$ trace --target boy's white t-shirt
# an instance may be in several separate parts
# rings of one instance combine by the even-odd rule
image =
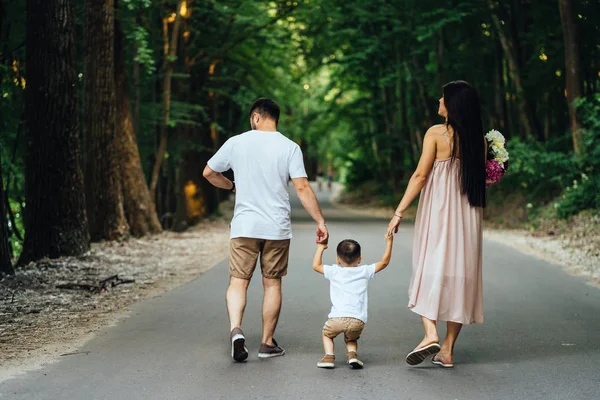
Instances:
[[[278,132],[252,130],[230,138],[223,145],[207,163],[210,168],[217,172],[224,172],[230,169],[234,170],[236,191],[234,215],[231,224],[230,238],[242,237],[273,240],[291,239],[292,235],[290,216],[291,209],[289,200],[288,185],[289,179],[307,177],[303,161],[302,151],[297,144]]]
[[[365,323],[367,322],[368,296],[367,290],[368,286],[368,281],[375,276],[376,264],[362,265],[356,267],[346,268],[334,264],[334,265],[323,265],[324,277],[330,281],[330,295],[332,308],[328,318],[347,317],[357,318]]]

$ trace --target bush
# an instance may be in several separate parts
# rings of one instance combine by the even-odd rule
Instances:
[[[554,205],[557,210],[557,215],[561,218],[566,218],[576,214],[581,211],[588,209],[600,209],[600,96],[598,93],[593,100],[580,100],[577,102],[578,112],[582,120],[584,128],[581,130],[583,140],[584,148],[581,155],[577,161],[579,174],[565,190],[559,201]]]
[[[522,141],[518,139],[513,139],[506,144],[510,155],[509,166],[507,174],[501,181],[499,189],[505,193],[519,191],[523,193],[527,200],[542,203],[549,202],[569,186],[579,173],[573,153],[566,153],[555,149],[563,147],[570,138],[566,137],[558,140],[542,143],[531,140]]]

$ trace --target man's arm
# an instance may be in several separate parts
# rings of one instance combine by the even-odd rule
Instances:
[[[322,260],[323,253],[327,248],[327,244],[319,244],[318,243],[316,252],[313,261],[313,270],[321,274],[324,274],[324,272]]]
[[[393,243],[393,235],[387,235],[385,236],[387,244],[386,248],[381,260],[375,264],[376,268],[375,269],[375,273],[377,273],[384,269],[389,265],[391,258]]]
[[[307,178],[303,177],[301,178],[293,178],[292,180],[297,194],[303,206],[315,221],[318,225],[317,230],[317,243],[326,243],[328,238],[328,231],[319,204]]]
[[[213,170],[207,165],[203,172],[203,176],[213,185],[218,188],[229,190],[233,189],[233,182],[224,176],[220,173]]]

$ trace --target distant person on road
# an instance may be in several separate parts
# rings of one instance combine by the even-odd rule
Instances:
[[[277,131],[280,109],[276,102],[263,98],[255,101],[250,110],[249,116],[252,130],[230,138],[208,162],[203,174],[213,185],[236,193],[234,215],[231,222],[230,243],[230,280],[226,295],[227,306],[230,322],[230,337],[232,357],[237,362],[245,361],[248,356],[244,333],[241,328],[248,287],[259,257],[264,291],[262,339],[258,354],[261,359],[284,355],[285,351],[273,338],[281,309],[281,278],[287,274],[290,241],[292,237],[288,183],[290,178],[304,207],[316,222],[317,243],[328,241],[328,231],[317,200],[307,178],[300,147]],[[234,171],[235,183],[221,174],[230,169]]]
[[[322,191],[324,179],[324,174],[323,170],[319,167],[317,171],[316,179],[317,181],[318,186],[318,190],[319,192]]]
[[[423,340],[405,357],[408,364],[417,365],[433,354],[432,363],[448,369],[454,367],[453,354],[454,346],[463,324],[483,323],[482,292],[482,215],[486,202],[486,157],[487,145],[482,128],[481,107],[477,91],[464,81],[455,81],[444,85],[438,113],[445,118],[445,123],[431,127],[424,137],[422,154],[418,165],[388,227],[388,234],[397,233],[404,212],[420,192],[420,197],[415,224],[413,251],[413,269],[409,289],[409,309],[421,316],[425,332]],[[447,334],[440,347],[436,321],[447,321]]]
[[[324,347],[325,355],[316,365],[320,368],[335,368],[334,338],[343,332],[347,350],[347,363],[354,369],[360,369],[364,366],[357,353],[357,342],[367,322],[368,300],[367,288],[369,280],[374,278],[375,274],[386,268],[390,262],[393,243],[393,235],[386,235],[386,248],[381,260],[374,264],[366,265],[362,264],[361,249],[360,244],[353,240],[344,240],[337,245],[336,265],[323,265],[322,259],[323,253],[328,246],[326,242],[318,244],[313,263],[313,269],[322,274],[330,281],[330,296],[332,307],[322,331],[322,339]]]
[[[330,164],[328,167],[327,186],[330,193],[332,190],[332,186],[334,175],[333,167]]]

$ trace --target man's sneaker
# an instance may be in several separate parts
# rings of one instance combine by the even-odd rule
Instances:
[[[325,354],[325,356],[317,363],[317,367],[320,368],[334,368],[335,366],[335,356],[331,354]]]
[[[231,346],[231,351],[233,360],[240,362],[245,361],[248,357],[248,351],[245,345],[245,337],[243,331],[239,328],[234,328],[231,332],[230,336]]]
[[[363,363],[359,358],[356,352],[352,351],[351,351],[347,353],[348,359],[348,363],[351,367],[353,369],[362,369],[364,364]]]
[[[285,350],[279,346],[278,345],[274,338],[273,340],[273,346],[268,345],[264,343],[261,344],[259,350],[258,357],[261,358],[269,358],[279,356],[281,356],[285,354]]]

